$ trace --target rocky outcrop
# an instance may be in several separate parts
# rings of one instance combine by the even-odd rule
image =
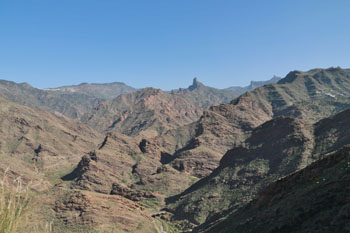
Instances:
[[[73,191],[68,191],[56,190],[57,195],[60,196],[55,203],[53,208],[56,214],[58,220],[62,221],[65,225],[64,230],[75,231],[80,231],[82,230],[89,231],[96,229],[107,232],[150,232],[155,231],[153,221],[150,215],[138,204],[120,196],[99,194],[90,192],[77,190]]]

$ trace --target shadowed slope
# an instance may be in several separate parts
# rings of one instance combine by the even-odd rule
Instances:
[[[350,166],[350,148],[347,146],[331,154],[300,171],[271,184],[258,195],[256,199],[238,211],[232,214],[225,220],[210,228],[208,225],[198,231],[221,233],[248,232],[264,232],[268,233],[277,232],[349,232],[350,230]]]
[[[253,199],[260,190],[279,178],[287,175],[305,167],[330,152],[336,150],[345,145],[350,143],[349,131],[350,121],[350,110],[346,110],[330,118],[324,119],[312,125],[298,118],[283,117],[279,117],[265,123],[253,130],[251,136],[246,139],[245,143],[228,151],[220,161],[220,166],[209,175],[193,185],[181,194],[169,199],[170,205],[170,210],[175,214],[174,219],[185,219],[189,220],[193,223],[198,224],[208,221],[219,214],[224,214],[228,211],[236,210]]]

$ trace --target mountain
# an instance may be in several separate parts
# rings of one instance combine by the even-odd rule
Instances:
[[[311,70],[307,72],[293,71],[277,82],[259,87],[236,98],[234,93],[205,86],[196,79],[188,88],[167,92],[152,88],[145,88],[107,100],[98,97],[96,93],[108,87],[92,85],[91,93],[83,88],[73,92],[66,90],[39,90],[27,84],[18,84],[5,81],[0,82],[0,94],[16,102],[0,97],[0,139],[1,175],[8,168],[8,178],[19,180],[25,185],[30,184],[33,205],[28,210],[28,223],[22,232],[38,231],[38,224],[52,222],[53,232],[147,232],[206,231],[229,231],[240,226],[255,232],[254,226],[249,226],[253,218],[257,220],[257,227],[265,231],[263,224],[275,206],[287,206],[291,199],[279,199],[274,190],[286,191],[278,186],[280,180],[310,168],[329,155],[350,143],[350,71],[339,68]],[[270,226],[274,229],[287,229],[304,215],[312,221],[321,220],[308,214],[318,202],[305,208],[306,212],[296,210],[290,219],[288,211],[279,209],[273,217],[283,216]],[[316,210],[325,213],[325,200],[334,200],[338,197],[327,194],[327,187],[335,187],[341,194],[344,190],[332,179],[329,184],[316,189],[321,208]],[[304,204],[303,193],[313,192],[314,188],[304,183],[296,189],[305,191],[294,191],[299,201]],[[347,206],[337,201],[333,203],[345,208],[338,212],[341,219],[346,218]],[[263,207],[260,215],[253,215],[258,211],[254,200],[259,200]],[[320,170],[327,172],[328,167],[332,169],[333,161],[320,166]],[[335,177],[341,182],[347,182],[345,174]],[[288,181],[288,191],[293,189],[295,181]],[[340,227],[340,219],[331,219]],[[250,86],[261,85],[252,82]]]
[[[285,78],[280,80],[277,84],[271,84],[260,87],[246,93],[235,99],[229,103],[211,107],[203,113],[201,117],[197,122],[195,137],[189,140],[187,145],[177,151],[174,156],[175,158],[171,163],[174,167],[178,169],[200,178],[209,175],[219,164],[219,162],[225,152],[235,146],[242,144],[255,128],[267,121],[279,116],[288,116],[305,120],[306,122],[313,123],[323,118],[328,117],[350,107],[350,70],[346,70],[339,68],[330,68],[328,69],[315,69],[307,72],[295,71],[289,73]]]
[[[109,105],[105,100],[112,100],[120,95],[135,92],[138,90],[120,82],[95,84],[83,83],[78,85],[66,86],[54,88],[43,89],[43,90],[35,88],[26,83],[16,83],[4,80],[0,80],[0,96],[16,103],[28,106],[34,108],[38,108],[54,112],[60,113],[66,116],[76,119],[80,119],[85,114],[92,113],[100,104]],[[229,102],[243,92],[239,91],[225,90],[221,90],[205,86],[195,79],[193,83],[188,89],[174,90],[169,98],[174,97],[179,97],[194,105],[199,106],[197,110],[202,111],[212,105]],[[133,126],[137,127],[138,122],[134,122]],[[190,122],[185,120],[184,124]],[[124,132],[122,129],[117,132]]]
[[[115,229],[127,232],[156,232],[153,220],[145,208],[134,201],[120,195],[111,196],[109,192],[105,193],[92,189],[94,192],[81,190],[83,186],[71,186],[69,179],[65,178],[76,166],[90,154],[105,145],[104,153],[110,156],[106,162],[111,161],[114,166],[113,182],[123,183],[123,179],[130,179],[132,167],[139,156],[135,152],[142,154],[137,143],[123,135],[113,135],[114,140],[107,140],[106,136],[83,124],[61,115],[16,104],[0,97],[0,155],[1,159],[0,172],[2,176],[7,170],[7,180],[19,180],[23,186],[29,185],[32,191],[31,195],[33,204],[30,208],[27,227],[21,232],[29,232],[38,231],[37,227],[49,220],[55,232],[80,231],[84,229],[89,232],[95,229],[108,230]],[[117,220],[118,226],[114,225]],[[130,170],[130,174],[126,172]]]
[[[236,92],[228,91],[205,86],[195,78],[192,85],[185,89],[174,90],[169,93],[159,89],[149,88],[144,88],[132,93],[121,95],[111,101],[102,103],[93,110],[82,117],[82,121],[102,132],[111,131],[122,133],[128,135],[137,135],[141,133],[147,137],[152,137],[163,134],[168,131],[191,123],[198,120],[204,110],[213,105],[223,103],[227,103],[239,95]]]
[[[265,123],[255,129],[250,137],[245,141],[244,145],[233,148],[224,155],[220,162],[220,166],[216,169],[208,176],[202,179],[178,196],[174,197],[176,202],[168,206],[175,206],[171,211],[175,213],[175,218],[180,219],[186,216],[192,223],[197,224],[201,223],[213,217],[221,212],[230,211],[234,211],[254,198],[258,192],[272,182],[278,179],[303,168],[326,155],[350,143],[349,129],[350,123],[350,110],[346,110],[332,117],[324,119],[312,125],[300,119],[281,116]],[[170,203],[175,201],[170,199]]]
[[[135,89],[122,83],[117,82],[105,84],[93,84],[83,83],[79,85],[45,89],[43,90],[35,88],[26,83],[16,83],[4,80],[0,80],[0,96],[1,96],[13,102],[35,108],[43,109],[48,111],[60,113],[71,118],[78,119],[87,112],[91,111],[106,99],[112,99],[122,94],[137,91]]]
[[[199,118],[202,113],[202,108],[193,104],[180,96],[165,92],[159,89],[147,88],[136,91],[138,92],[121,95],[109,102],[102,103],[91,112],[82,116],[82,122],[86,123],[100,131],[113,131],[122,133],[128,135],[136,135],[142,132],[142,134],[148,137],[154,137],[170,129],[176,128],[191,123]]]
[[[350,142],[347,130],[349,123],[349,111],[343,111],[332,118],[322,119],[349,107],[350,99],[347,93],[349,87],[350,71],[337,68],[331,68],[324,70],[319,69],[306,72],[292,72],[278,83],[258,88],[241,96],[229,104],[213,107],[204,113],[199,122],[201,128],[191,143],[177,154],[171,163],[175,168],[197,176],[202,174],[203,178],[182,193],[178,195],[168,199],[168,210],[174,214],[173,220],[188,220],[194,224],[201,224],[218,213],[233,208],[238,208],[251,200],[259,190],[275,180],[302,168],[326,154]],[[219,153],[229,147],[233,148],[222,157]],[[205,168],[210,175],[205,177]],[[214,169],[211,174],[208,167]]]
[[[215,233],[248,232],[303,232],[307,233],[320,232],[350,232],[350,226],[349,216],[350,210],[350,188],[349,184],[350,174],[350,148],[347,146],[326,156],[322,159],[312,164],[304,169],[277,181],[267,186],[252,202],[235,212],[231,214],[224,220],[213,226],[207,225],[194,232],[211,232]]]
[[[0,80],[0,96],[16,103],[30,107],[39,109],[43,109],[48,111],[60,113],[66,116],[77,119],[85,113],[91,110],[100,103],[102,100],[86,94],[73,92],[69,93],[49,91],[38,89],[33,87],[26,83],[17,83],[9,81]]]
[[[197,106],[198,106],[202,109],[206,109],[211,106],[229,102],[244,92],[245,91],[240,91],[223,89],[219,89],[207,86],[199,82],[197,78],[194,78],[192,85],[185,89],[181,88],[179,90],[175,90],[171,91],[171,94],[179,96],[183,98]]]
[[[115,98],[120,95],[129,93],[137,91],[136,90],[136,89],[125,84],[126,83],[118,82],[114,82],[110,83],[82,83],[78,85],[64,86],[55,88],[51,88],[45,89],[46,91],[57,92],[58,92],[62,94],[68,94],[77,93],[101,99],[111,99]]]

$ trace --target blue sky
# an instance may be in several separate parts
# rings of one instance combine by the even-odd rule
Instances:
[[[350,32],[349,28],[350,16],[350,1],[346,0],[242,0],[238,1],[230,0],[95,0],[0,0],[0,78],[20,82],[28,82],[34,86],[42,88],[73,84],[84,82],[106,82],[121,81],[138,88],[151,86],[168,90],[190,85],[194,76],[207,85],[223,88],[235,85],[248,85],[250,80],[263,80],[271,78],[275,74],[283,77],[291,70],[306,70],[318,67],[324,68],[332,66],[350,67]]]

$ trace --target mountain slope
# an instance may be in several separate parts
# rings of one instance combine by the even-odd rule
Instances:
[[[169,205],[170,211],[174,213],[174,219],[181,219],[185,218],[193,223],[198,224],[205,222],[207,218],[211,218],[220,212],[239,208],[254,198],[258,191],[275,180],[303,168],[312,162],[320,158],[324,155],[343,146],[350,143],[349,131],[350,121],[350,110],[346,110],[333,117],[321,120],[315,124],[311,124],[303,119],[281,116],[269,121],[254,129],[251,135],[245,141],[242,145],[235,147],[227,152],[220,161],[220,166],[216,169],[208,176],[202,179],[185,191],[179,195],[169,199]]]
[[[280,117],[266,123],[254,130],[252,136],[247,139],[244,146],[240,146],[232,149],[226,153],[220,162],[220,166],[213,171],[209,176],[205,177],[175,198],[176,203],[168,205],[174,214],[174,218],[180,220],[185,218],[195,224],[203,223],[207,218],[217,213],[233,207],[237,208],[251,200],[259,189],[276,179],[280,177],[296,170],[304,164],[304,157],[309,154],[313,144],[310,132],[312,128],[303,121],[287,117]],[[172,203],[175,200],[169,199]]]
[[[2,98],[0,98],[0,127],[1,133],[0,138],[1,140],[0,153],[5,156],[12,156],[36,166],[38,169],[52,172],[70,167],[80,160],[81,156],[96,147],[99,141],[103,136],[85,125],[74,122],[69,118],[54,114],[41,110],[35,110],[31,108],[16,104]]]
[[[238,211],[232,214],[225,220],[210,228],[208,225],[198,231],[218,233],[233,232],[299,232],[350,232],[350,188],[349,184],[350,180],[350,148],[347,146],[331,154],[300,171],[271,184],[260,193],[256,199]]]
[[[0,97],[0,157],[1,161],[0,168],[1,177],[7,170],[7,179],[19,181],[24,185],[29,185],[32,191],[32,201],[34,206],[29,209],[31,219],[27,227],[21,232],[30,232],[37,231],[36,227],[50,220],[56,232],[65,232],[69,229],[74,232],[83,230],[90,232],[97,229],[110,230],[115,228],[115,222],[119,220],[118,231],[125,232],[154,232],[155,230],[152,218],[146,210],[135,202],[119,195],[110,196],[110,189],[106,192],[91,188],[95,192],[81,191],[84,186],[71,186],[69,181],[61,180],[62,176],[71,173],[72,169],[92,151],[95,151],[103,145],[110,148],[105,153],[109,156],[105,162],[112,162],[115,166],[112,181],[121,183],[123,179],[130,179],[131,171],[137,157],[134,153],[135,150],[140,151],[138,144],[131,139],[121,135],[117,136],[113,140],[105,141],[106,137],[85,125],[74,121],[70,118],[16,104]],[[101,172],[96,178],[102,180]],[[89,176],[91,182],[93,176]]]
[[[67,181],[71,181],[70,187],[80,189],[101,193],[122,196],[133,201],[158,203],[159,207],[151,206],[158,208],[163,205],[162,202],[165,197],[180,192],[193,183],[193,178],[181,173],[170,166],[166,165],[166,161],[170,155],[165,149],[158,146],[154,142],[143,139],[141,142],[127,136],[114,133],[108,133],[97,149],[89,153],[83,157],[75,169],[69,174],[65,175],[62,179]]]
[[[350,106],[350,70],[344,70],[340,68],[331,68],[327,69],[316,69],[305,72],[295,71],[291,72],[283,79],[276,84],[272,84],[257,88],[242,95],[230,103],[212,107],[205,111],[198,122],[198,130],[195,137],[182,149],[175,154],[176,159],[172,163],[175,168],[180,169],[198,177],[203,177],[207,175],[218,166],[219,161],[225,152],[235,146],[242,144],[246,138],[250,135],[253,129],[267,121],[279,116],[289,116],[303,119],[307,122],[312,123],[342,111]],[[202,160],[204,154],[205,161]]]

